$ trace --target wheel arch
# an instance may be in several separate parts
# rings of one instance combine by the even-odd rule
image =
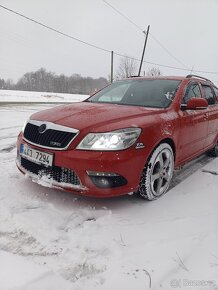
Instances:
[[[173,140],[174,139],[168,138],[166,138],[162,140],[161,141],[158,145],[162,143],[166,143],[170,145],[173,151],[174,157],[174,162],[176,158],[176,146]]]
[[[176,159],[176,147],[175,143],[172,138],[165,138],[163,139],[156,144],[156,145],[151,152],[150,155],[150,157],[155,150],[160,144],[167,143],[172,148],[174,156],[174,163]]]

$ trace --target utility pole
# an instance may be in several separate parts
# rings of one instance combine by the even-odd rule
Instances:
[[[111,83],[113,83],[113,57],[114,53],[115,52],[111,51]]]
[[[148,25],[148,26],[145,39],[144,46],[141,59],[140,65],[139,69],[138,76],[140,76],[142,65],[144,57],[144,55],[147,43],[149,31],[150,29],[150,25]],[[145,33],[145,31],[142,32]]]

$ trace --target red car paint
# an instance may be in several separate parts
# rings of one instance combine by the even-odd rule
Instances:
[[[175,167],[179,167],[183,164],[215,146],[218,139],[218,95],[215,104],[200,110],[182,110],[181,106],[183,98],[189,85],[193,83],[198,83],[201,91],[201,98],[205,97],[202,85],[210,86],[213,90],[217,89],[211,82],[196,77],[162,77],[158,79],[169,80],[177,80],[181,81],[173,100],[169,107],[165,108],[147,108],[139,106],[119,105],[115,104],[82,102],[68,105],[60,106],[37,113],[32,115],[30,119],[34,120],[45,121],[64,126],[79,129],[79,133],[66,150],[59,150],[43,148],[39,145],[33,145],[28,141],[23,139],[23,133],[21,132],[18,137],[17,147],[19,152],[20,144],[27,144],[30,148],[34,148],[43,151],[54,154],[54,165],[60,167],[69,168],[73,170],[79,178],[81,182],[81,187],[70,188],[63,184],[54,184],[55,187],[87,195],[99,197],[108,197],[121,195],[137,191],[144,166],[146,165],[150,155],[161,142],[166,142],[170,144],[173,150],[175,159]],[[117,151],[92,151],[80,150],[76,148],[78,145],[88,133],[110,132],[116,130],[131,127],[136,127],[141,128],[141,133],[136,142],[128,149]],[[124,177],[128,182],[124,185],[112,188],[100,188],[96,186],[88,175],[86,171],[103,172],[113,172]],[[25,174],[27,172],[20,164],[18,159],[17,166]]]

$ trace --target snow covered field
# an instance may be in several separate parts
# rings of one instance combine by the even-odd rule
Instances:
[[[0,103],[15,102],[20,102],[18,103],[26,102],[51,103],[56,102],[54,103],[70,102],[74,102],[86,99],[89,95],[69,94],[54,93],[48,92],[38,92],[22,91],[4,90],[0,90]]]
[[[52,189],[45,188],[28,180],[15,167],[16,147],[16,137],[25,120],[34,112],[53,105],[46,104],[40,105],[30,104],[28,105],[0,105],[0,112],[0,233],[0,290],[83,290],[97,289],[106,290],[177,289],[218,289],[218,158],[209,158],[203,156],[176,174],[173,188],[162,198],[153,202],[146,202],[134,196],[127,196],[110,199],[100,199],[88,198]]]

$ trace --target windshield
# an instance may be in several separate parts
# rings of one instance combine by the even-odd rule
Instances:
[[[102,90],[98,92],[87,100],[88,102],[103,103],[109,103],[138,106],[160,108],[164,108],[168,107],[171,103],[174,97],[178,87],[180,81],[176,80],[153,79],[131,79],[129,80],[119,81],[110,85]]]

